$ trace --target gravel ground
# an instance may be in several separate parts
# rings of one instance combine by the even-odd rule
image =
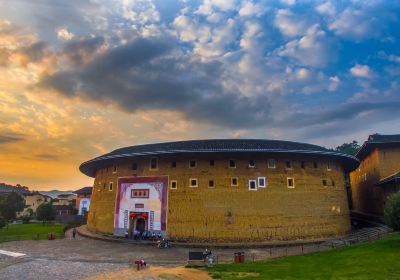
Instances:
[[[79,236],[73,240],[71,231],[67,231],[65,239],[49,241],[45,240],[29,240],[0,243],[0,249],[14,252],[25,253],[26,256],[16,258],[0,255],[0,279],[38,279],[43,280],[66,279],[78,279],[92,277],[101,274],[132,268],[134,260],[143,259],[152,267],[158,266],[173,267],[185,265],[189,251],[204,251],[204,249],[173,248],[160,250],[155,246],[151,245],[116,243],[90,239]],[[293,255],[315,251],[315,245],[308,245],[303,248],[298,246],[268,249],[267,248],[238,250],[238,249],[212,249],[219,262],[232,262],[234,252],[241,251],[245,252],[246,261],[259,260],[288,255]]]
[[[0,279],[9,280],[17,279],[36,280],[53,280],[57,279],[61,280],[74,279],[78,279],[106,272],[119,270],[128,268],[127,264],[104,263],[67,261],[40,259],[25,258],[24,260],[2,268],[0,275]]]

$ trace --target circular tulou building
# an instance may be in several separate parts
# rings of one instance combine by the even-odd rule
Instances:
[[[123,236],[127,233],[131,236],[134,231],[148,231],[163,235],[172,240],[203,242],[243,242],[277,240],[314,239],[345,234],[350,230],[349,214],[344,177],[344,173],[355,169],[359,163],[355,157],[335,152],[316,145],[284,141],[268,140],[194,140],[132,146],[116,150],[83,163],[80,167],[81,172],[95,178],[87,227],[92,231]]]

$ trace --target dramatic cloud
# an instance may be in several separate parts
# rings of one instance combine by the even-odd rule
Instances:
[[[301,62],[302,64],[307,65],[319,67],[324,66],[330,61],[335,60],[336,56],[336,52],[334,50],[335,42],[331,39],[327,38],[326,34],[317,24],[310,27],[306,32],[304,36],[297,40],[293,40],[287,43],[285,46],[279,53],[282,56],[286,56],[294,58]]]
[[[284,35],[289,36],[295,36],[304,34],[308,27],[308,24],[306,20],[302,17],[295,14],[289,10],[285,9],[281,9],[277,11],[274,23],[275,23],[275,25]]]
[[[21,141],[23,140],[23,137],[22,136],[14,135],[0,135],[0,144],[7,143],[11,143]]]
[[[185,56],[174,56],[174,52],[179,52],[174,45],[166,42],[171,40],[154,40],[138,38],[127,44],[110,50],[104,54],[100,55],[79,70],[57,72],[50,76],[45,77],[41,82],[41,86],[51,88],[69,97],[78,96],[91,100],[114,103],[126,111],[133,112],[143,109],[173,110],[184,113],[187,118],[235,127],[250,127],[262,124],[268,116],[269,109],[268,100],[264,98],[259,100],[242,97],[234,92],[224,92],[220,82],[223,69],[221,64],[217,62],[203,62],[192,60]],[[252,111],[258,114],[247,114]]]
[[[143,143],[193,138],[276,138],[309,142],[332,147],[353,140],[363,141],[370,132],[397,133],[400,99],[399,93],[400,57],[397,46],[400,39],[398,30],[400,10],[399,1],[320,1],[210,0],[169,2],[158,0],[127,0],[119,1],[97,0],[38,0],[0,1],[0,142],[1,146],[0,175],[13,184],[21,177],[21,167],[25,169],[26,178],[19,182],[29,185],[30,180],[46,187],[83,185],[90,182],[76,168],[82,161],[121,146]]]
[[[58,38],[62,40],[71,40],[74,36],[75,35],[71,32],[66,29],[68,28],[62,27],[61,27],[56,30]]]

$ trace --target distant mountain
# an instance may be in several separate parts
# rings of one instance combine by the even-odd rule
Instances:
[[[50,191],[39,191],[41,194],[49,196],[53,198],[56,198],[58,195],[63,194],[72,194],[73,191],[72,190],[64,191],[56,190],[52,190]]]

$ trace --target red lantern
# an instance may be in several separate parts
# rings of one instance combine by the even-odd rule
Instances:
[[[147,213],[142,213],[142,217],[145,218],[147,218],[148,214],[147,216]]]
[[[137,215],[134,213],[130,213],[130,217],[135,217]]]

